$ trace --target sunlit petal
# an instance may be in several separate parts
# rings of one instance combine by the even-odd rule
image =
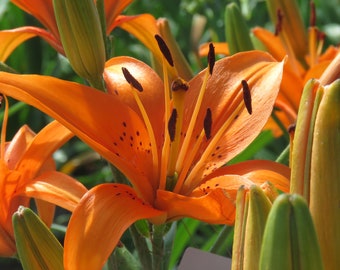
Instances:
[[[117,22],[116,20],[117,18],[122,12],[132,1],[133,0],[118,0],[120,1],[112,0],[106,0],[104,1],[105,9],[106,20],[107,34],[108,34],[117,26]]]
[[[55,171],[51,171],[43,174],[31,181],[21,189],[17,191],[17,194],[22,194],[27,196],[36,198],[52,203],[70,211],[73,211],[79,202],[82,196],[86,193],[87,189],[79,182],[73,178],[69,176],[59,172]]]
[[[150,183],[151,165],[150,140],[146,129],[144,123],[136,113],[113,95],[106,94],[89,87],[71,82],[61,80],[51,77],[44,77],[32,75],[17,76],[5,73],[7,74],[2,78],[1,91],[5,94],[9,94],[13,97],[21,100],[35,106],[55,118],[72,131],[123,172],[130,181],[136,181],[132,183],[140,195],[146,200],[150,202],[154,195],[152,187]],[[100,136],[97,135],[100,130]]]
[[[75,136],[69,130],[58,122],[54,121],[45,127],[36,135],[28,146],[25,152],[20,159],[16,165],[15,169],[19,171],[25,172],[24,178],[31,179],[35,176],[34,174],[38,173],[45,160],[49,158],[52,154],[72,137]],[[30,175],[31,172],[34,175]]]
[[[49,227],[52,225],[55,215],[55,213],[56,205],[43,200],[37,199],[34,200],[34,201],[37,208],[37,212],[42,221]]]
[[[27,40],[36,36],[39,36],[44,39],[53,47],[60,53],[65,54],[59,40],[49,32],[41,28],[36,27],[24,26],[26,27],[21,27],[9,30],[0,31],[0,38],[1,42],[0,51],[0,61],[4,62],[13,51],[21,44]]]
[[[126,16],[120,15],[117,19],[117,25],[121,28],[128,32],[141,41],[156,57],[161,64],[162,55],[160,51],[157,43],[154,36],[159,33],[156,20],[152,15],[148,14],[140,14],[142,15],[130,16]]]
[[[25,125],[19,129],[11,141],[7,144],[6,143],[6,148],[5,152],[4,159],[9,169],[14,169],[16,165],[22,157],[33,139],[35,135],[35,133],[26,125]]]
[[[170,220],[176,220],[185,217],[189,217],[203,221],[212,224],[233,224],[235,217],[235,207],[234,202],[228,193],[228,190],[219,189],[212,189],[207,194],[201,193],[200,196],[186,196],[171,192],[162,190],[158,190],[156,204],[157,208],[167,212],[168,218]],[[240,176],[236,176],[234,177],[240,178]],[[241,182],[239,184],[236,189],[239,187]],[[196,195],[194,192],[192,195]]]
[[[224,42],[214,42],[213,44],[215,48],[215,54],[228,55],[230,54],[228,44]],[[208,55],[209,49],[209,44],[211,43],[205,43],[201,45],[200,44],[199,50],[199,54],[201,57],[206,56]]]
[[[32,15],[40,21],[53,35],[59,39],[59,34],[55,19],[53,6],[52,1],[53,0],[37,0],[33,1],[21,0],[11,0],[12,4],[13,3],[26,12]]]
[[[289,192],[290,168],[286,166],[276,162],[267,160],[251,160],[232,165],[222,167],[218,169],[208,176],[205,180],[210,179],[220,176],[225,175],[237,174],[245,177],[250,180],[254,183],[259,185],[267,181],[272,183],[280,190],[284,192]]]
[[[269,54],[257,51],[252,51],[231,56],[216,62],[213,73],[207,84],[207,92],[202,102],[200,112],[197,119],[191,142],[194,145],[196,137],[202,131],[205,114],[209,107],[212,113],[212,128],[211,137],[213,138],[225,123],[229,121],[229,125],[213,148],[208,157],[204,155],[204,163],[198,173],[191,177],[197,179],[187,185],[195,186],[197,181],[201,178],[207,175],[216,168],[220,167],[241,151],[257,136],[264,126],[272,111],[274,102],[278,93],[282,74],[283,62],[278,63]],[[185,98],[186,107],[184,122],[185,128],[190,119],[204,74],[201,73],[189,82],[190,88]],[[249,114],[244,104],[241,81],[246,80],[250,89],[252,101],[252,114]],[[204,140],[196,157],[197,162],[201,159],[201,155],[209,146],[210,140]],[[232,116],[235,112],[238,109],[237,115]],[[184,129],[183,134],[187,131]]]
[[[164,89],[163,82],[151,67],[140,61],[130,57],[115,57],[107,61],[104,73],[104,78],[106,82],[107,91],[125,103],[142,117],[141,113],[133,96],[132,91],[139,92],[135,89],[132,89],[130,85],[127,82],[122,72],[122,67],[126,67],[129,71],[138,81],[142,85],[144,90],[138,94],[149,117],[154,130],[158,145],[161,146],[162,134],[163,130],[162,127],[164,119]]]
[[[146,204],[138,198],[134,190],[126,185],[116,184],[103,184],[97,186],[89,191],[82,199],[79,205],[75,210],[70,220],[65,239],[64,259],[65,269],[93,269],[91,270],[101,269],[103,265],[117,244],[124,231],[133,223],[138,220],[148,218],[164,215],[162,211],[157,210]]]

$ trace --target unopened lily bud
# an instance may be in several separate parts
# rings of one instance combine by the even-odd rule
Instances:
[[[295,269],[318,270],[323,269],[322,259],[314,226],[307,204],[303,197],[297,194],[281,194],[274,202],[268,216],[263,236],[260,259],[259,262],[260,266],[259,269],[273,269],[280,270]]]
[[[17,212],[15,212],[12,218],[15,238],[18,254],[24,270],[48,269],[63,270],[63,248],[59,242],[48,228],[32,210],[28,208],[20,206]]]
[[[319,106],[323,93],[323,88],[317,80],[312,79],[306,83],[302,95],[298,113],[298,117],[295,129],[295,133],[292,145],[293,145],[292,150],[290,164],[291,162],[291,172],[290,193],[296,193],[303,196],[309,204],[310,184],[310,173],[311,169],[310,167],[312,143],[315,121],[315,116]]]
[[[249,191],[242,187],[238,190],[236,205],[236,215],[234,237],[233,253],[232,270],[245,269],[254,270],[259,269],[258,264],[259,260],[263,234],[268,214],[272,204],[263,191],[259,186],[254,185],[250,187]]]
[[[105,47],[98,13],[93,0],[54,0],[53,2],[56,19],[62,42],[66,55],[71,65],[76,73],[87,80],[95,87],[100,85],[105,63]]]
[[[325,269],[337,269],[340,264],[340,258],[339,254],[340,248],[340,157],[340,81],[339,79],[329,85],[324,86],[324,94],[321,101],[316,115],[312,147],[310,182],[310,209],[315,225],[319,240],[324,263]]]
[[[247,51],[253,50],[254,48],[249,34],[250,32],[242,15],[236,3],[232,3],[227,5],[225,12],[225,20],[226,38],[228,43],[230,54],[234,54],[238,52]]]

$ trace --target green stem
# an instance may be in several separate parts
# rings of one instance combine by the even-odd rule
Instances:
[[[289,164],[289,159],[290,149],[290,145],[289,143],[286,147],[281,153],[276,160],[276,162],[284,164]]]
[[[152,247],[153,265],[153,270],[161,270],[165,269],[164,262],[164,233],[165,225],[154,225],[153,228],[153,232],[151,236]]]
[[[141,269],[141,267],[140,263],[130,252],[124,245],[122,246],[117,246],[114,251],[109,258],[106,265],[107,270],[118,270],[122,269],[127,270],[136,270]]]
[[[111,44],[109,41],[109,40],[106,35],[107,28],[106,24],[105,7],[104,0],[97,0],[96,3],[97,10],[99,15],[99,19],[101,24],[102,36],[104,41],[106,58],[108,60],[111,56]]]
[[[215,254],[224,255],[224,257],[226,253],[230,244],[229,241],[228,241],[233,234],[233,231],[234,227],[225,225],[223,228],[220,232],[217,238],[217,240],[212,247],[211,246],[210,252]]]
[[[152,258],[150,250],[147,241],[147,239],[140,234],[134,225],[131,225],[129,229],[135,248],[138,254],[139,259],[142,267],[142,269],[152,269]]]

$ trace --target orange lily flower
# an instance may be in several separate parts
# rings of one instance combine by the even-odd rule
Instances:
[[[302,93],[305,84],[312,78],[320,78],[324,71],[329,65],[339,52],[339,47],[330,46],[322,53],[324,42],[324,34],[319,31],[315,24],[315,6],[311,4],[311,19],[309,28],[305,30],[296,2],[292,0],[283,5],[280,1],[275,1],[269,2],[269,10],[271,14],[273,22],[276,26],[276,33],[274,34],[267,30],[256,26],[252,31],[255,37],[259,39],[270,53],[280,62],[288,54],[288,59],[283,76],[281,89],[276,102],[276,107],[283,112],[278,112],[281,121],[287,127],[291,124],[295,123]]]
[[[40,215],[47,225],[51,224],[53,219],[55,204],[60,206],[70,211],[73,211],[80,199],[87,190],[84,186],[74,179],[66,175],[55,170],[55,165],[51,156],[60,146],[73,136],[71,132],[59,123],[54,121],[36,134],[26,125],[21,128],[10,142],[5,143],[4,139],[6,127],[4,122],[2,131],[0,171],[0,256],[11,256],[15,254],[16,249],[12,224],[12,215],[18,208],[21,205],[29,207],[30,197],[34,197]]]
[[[46,40],[55,50],[64,55],[65,53],[61,43],[60,36],[56,22],[52,0],[38,0],[34,1],[20,0],[11,0],[11,2],[40,21],[45,28],[34,27],[30,26],[21,27],[14,29],[0,31],[0,38],[1,42],[0,53],[0,61],[4,62],[10,53],[19,45],[26,40],[36,36],[39,36]],[[133,1],[131,0],[105,0],[104,3],[105,7],[106,25],[106,34],[109,35],[114,28],[123,24],[125,28],[143,42],[150,49],[156,51],[157,48],[153,42],[149,43],[155,34],[159,32],[156,28],[156,21],[150,14],[144,14],[132,16],[124,16],[119,14]],[[148,30],[146,31],[140,31],[140,28]],[[139,30],[135,31],[135,26]],[[150,38],[148,36],[150,32]]]
[[[101,184],[87,192],[71,217],[65,241],[65,269],[100,269],[126,229],[136,220],[147,219],[156,224],[188,217],[215,224],[233,224],[235,216],[235,195],[240,185],[260,184],[266,181],[271,181],[284,191],[288,191],[289,167],[268,161],[242,163],[241,167],[220,167],[240,152],[258,135],[271,113],[279,88],[284,62],[277,62],[267,53],[254,51],[242,53],[217,61],[213,69],[213,63],[187,83],[179,79],[172,84],[171,91],[165,74],[165,83],[148,65],[129,57],[117,57],[107,61],[104,73],[108,93],[100,92],[90,87],[50,77],[31,75],[19,75],[0,73],[0,88],[2,92],[37,107],[62,123],[121,171],[133,186],[121,184]]]

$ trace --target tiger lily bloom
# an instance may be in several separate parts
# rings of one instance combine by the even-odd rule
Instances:
[[[312,78],[320,78],[325,70],[336,56],[339,52],[339,48],[330,45],[323,53],[324,35],[315,25],[315,6],[311,3],[311,14],[310,25],[308,29],[305,28],[298,8],[295,0],[289,0],[284,5],[278,1],[267,1],[269,13],[276,28],[275,34],[265,29],[256,26],[252,31],[255,37],[261,41],[268,51],[279,61],[288,55],[287,64],[283,76],[281,89],[276,102],[276,106],[279,110],[278,115],[283,124],[287,127],[296,122],[297,114],[302,93],[305,84]]]
[[[239,186],[271,181],[284,191],[288,191],[289,168],[271,161],[249,161],[240,165],[221,167],[241,151],[258,135],[271,113],[279,88],[284,62],[277,62],[268,53],[253,51],[238,54],[215,62],[210,56],[209,66],[188,82],[178,78],[169,86],[165,67],[164,81],[146,64],[130,57],[116,57],[108,60],[104,73],[108,93],[104,93],[87,86],[50,77],[33,75],[19,75],[0,73],[0,88],[3,93],[35,106],[63,124],[121,171],[130,182],[131,186],[118,183],[100,184],[86,193],[71,217],[65,240],[64,261],[66,269],[100,269],[118,242],[123,232],[136,220],[147,219],[155,225],[188,217],[215,224],[233,224],[235,216],[234,200]],[[170,61],[171,56],[167,55],[166,60]]]
[[[58,29],[52,0],[38,0],[34,1],[20,0],[12,0],[10,1],[24,11],[35,17],[45,28],[30,26],[26,26],[13,29],[0,31],[0,38],[1,42],[0,51],[0,61],[4,62],[10,53],[19,45],[23,42],[35,36],[39,36],[45,40],[58,52],[65,56],[65,52],[61,42],[60,33]],[[129,16],[120,15],[125,8],[133,1],[131,0],[104,0],[104,10],[106,34],[107,36],[112,32],[114,28],[122,25],[135,35],[139,39],[150,49],[154,51],[158,49],[151,41],[154,35],[158,33],[156,25],[156,21],[150,14],[144,14]],[[147,30],[146,32],[140,31],[140,27]],[[135,27],[139,29],[136,32],[134,29]]]
[[[311,19],[310,26],[307,30],[303,23],[299,9],[295,0],[282,1],[268,0],[267,5],[271,19],[276,28],[274,33],[261,27],[255,27],[251,29],[252,34],[260,41],[267,51],[279,62],[288,55],[287,62],[285,66],[282,80],[281,89],[275,104],[275,113],[286,128],[291,124],[295,124],[300,101],[304,85],[312,78],[320,78],[325,70],[340,52],[338,47],[330,46],[323,52],[324,48],[324,35],[316,26],[315,7],[311,4]],[[215,44],[216,48],[216,53],[226,55],[230,54],[229,44],[220,42]],[[271,119],[265,128],[273,130],[275,135],[281,135],[282,132],[276,123]],[[199,50],[200,57],[207,54],[208,44],[202,44]],[[229,43],[238,42],[229,39]],[[236,33],[247,33],[240,30]],[[237,17],[240,21],[238,24],[243,20]]]
[[[4,139],[6,130],[5,120],[3,126],[1,140],[0,179],[0,256],[11,256],[15,254],[16,249],[12,224],[12,215],[17,210],[20,205],[28,207],[30,198],[34,197],[40,215],[47,225],[51,224],[53,218],[55,205],[58,205],[72,212],[82,196],[87,190],[84,186],[74,179],[56,170],[51,154],[74,135],[71,132],[59,123],[55,121],[48,125],[36,134],[26,125],[20,128],[19,130],[10,142],[5,143]]]

